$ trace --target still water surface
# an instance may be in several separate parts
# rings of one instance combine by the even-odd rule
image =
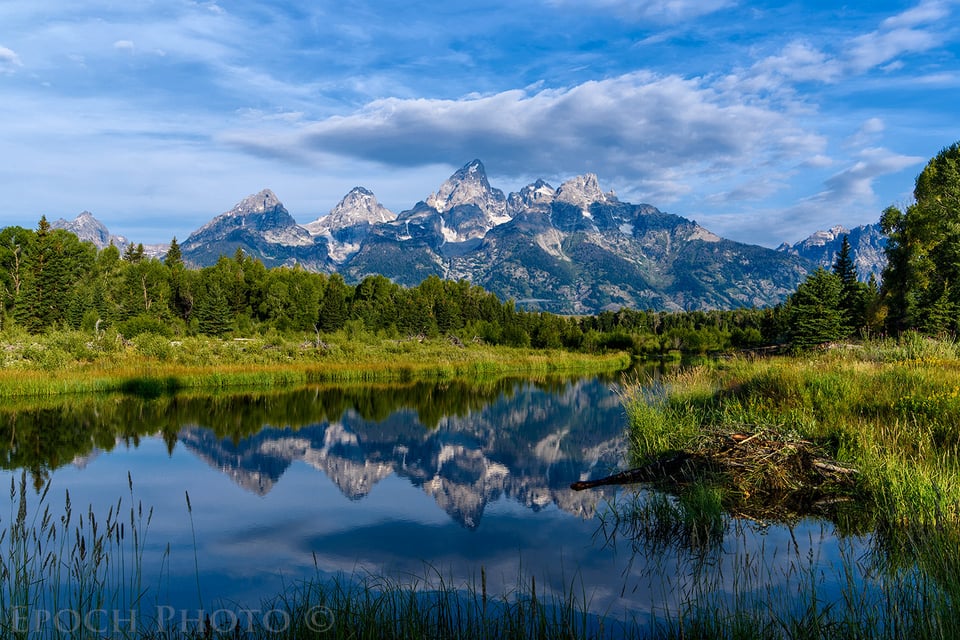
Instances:
[[[836,538],[830,525],[811,520],[788,527],[731,526],[722,544],[705,552],[670,546],[650,547],[633,540],[609,540],[599,526],[609,500],[624,500],[613,487],[574,493],[569,486],[572,481],[601,477],[624,467],[627,453],[626,420],[613,378],[567,380],[506,380],[475,386],[457,383],[301,389],[287,392],[202,396],[84,398],[73,403],[0,412],[1,439],[10,445],[4,456],[4,483],[27,469],[37,485],[51,482],[50,503],[57,507],[67,489],[74,505],[89,505],[102,514],[121,497],[129,507],[128,472],[132,478],[135,499],[153,510],[143,563],[147,601],[175,606],[256,605],[301,579],[377,576],[419,584],[442,577],[446,586],[476,585],[483,567],[490,593],[506,594],[534,575],[541,590],[577,593],[594,613],[640,620],[696,599],[703,589],[725,592],[744,581],[744,558],[762,569],[761,590],[780,589],[789,594],[808,571],[823,598],[835,597],[841,583],[836,577],[841,560],[865,554],[865,541]]]

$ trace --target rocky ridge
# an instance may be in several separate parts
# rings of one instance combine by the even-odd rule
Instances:
[[[843,237],[847,236],[859,280],[866,281],[872,276],[879,282],[886,263],[886,256],[884,251],[886,244],[886,237],[882,232],[879,223],[869,225],[863,225],[849,229],[837,224],[829,229],[816,231],[805,239],[792,245],[784,243],[776,250],[808,259],[818,266],[830,269],[836,260],[842,245]]]
[[[301,227],[269,188],[248,197],[191,234],[180,246],[185,260],[193,266],[207,266],[240,250],[270,267],[299,265],[310,270],[339,273],[353,284],[370,275],[382,274],[405,286],[414,286],[430,275],[471,281],[527,309],[584,315],[624,307],[663,310],[688,310],[772,305],[783,301],[817,265],[830,266],[839,247],[841,227],[818,233],[795,245],[783,245],[777,250],[726,240],[687,218],[661,211],[652,205],[621,202],[613,191],[603,191],[595,174],[576,175],[556,188],[540,179],[508,195],[491,186],[482,163],[475,159],[454,173],[426,198],[398,215],[382,206],[370,190],[356,186],[330,212]],[[875,225],[848,232],[861,277],[881,273],[884,239]]]

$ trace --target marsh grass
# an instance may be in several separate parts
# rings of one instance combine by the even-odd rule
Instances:
[[[0,534],[0,633],[4,638],[54,638],[95,637],[83,629],[83,620],[91,620],[105,610],[134,610],[141,607],[145,592],[142,568],[147,532],[152,516],[152,508],[144,512],[142,503],[134,499],[132,478],[128,475],[131,502],[128,511],[121,498],[111,506],[104,519],[92,510],[75,512],[68,492],[65,493],[62,513],[50,504],[50,483],[43,488],[34,507],[29,505],[29,492],[25,473],[21,473],[19,484],[11,477],[9,520]]]
[[[183,389],[217,389],[247,387],[270,387],[339,382],[438,380],[461,378],[485,379],[511,374],[541,374],[615,371],[627,368],[632,363],[628,354],[590,355],[561,350],[540,350],[470,344],[458,349],[445,339],[410,340],[368,339],[361,341],[342,336],[342,342],[318,346],[309,340],[284,339],[274,336],[235,340],[188,338],[173,341],[157,335],[151,342],[140,336],[134,343],[111,343],[110,349],[97,350],[93,344],[66,350],[61,345],[68,336],[74,344],[85,334],[54,333],[48,336],[14,336],[13,342],[0,341],[0,396],[6,398],[83,393],[125,392],[151,397]],[[156,349],[157,339],[165,342],[165,350]]]
[[[0,536],[0,637],[13,639],[122,638],[177,640],[315,638],[596,638],[637,636],[636,628],[592,613],[589,589],[574,576],[558,593],[538,587],[537,578],[518,573],[516,588],[504,594],[488,594],[485,569],[478,580],[460,584],[428,565],[421,576],[406,576],[396,579],[368,574],[321,577],[297,581],[252,609],[237,604],[218,602],[205,610],[198,580],[197,607],[182,611],[192,617],[150,617],[150,613],[166,608],[156,600],[156,590],[145,583],[144,563],[147,533],[153,514],[134,498],[132,478],[128,475],[130,506],[118,499],[102,520],[91,508],[78,514],[66,492],[62,511],[52,505],[49,483],[33,499],[24,473],[19,482],[11,481],[10,515]],[[195,569],[199,577],[201,559],[195,555]],[[188,494],[186,501],[192,524],[192,508]]]
[[[743,599],[722,603],[711,600],[709,588],[699,594],[685,614],[673,617],[659,629],[667,637],[773,638],[782,637],[947,638],[960,626],[960,383],[960,359],[956,343],[908,335],[898,341],[887,340],[790,358],[751,359],[736,358],[690,369],[655,384],[666,391],[651,402],[648,380],[640,380],[624,391],[625,405],[631,419],[633,449],[639,459],[667,450],[696,448],[720,432],[759,433],[786,443],[811,443],[844,466],[857,470],[853,492],[836,496],[844,511],[830,513],[838,534],[871,532],[873,576],[878,586],[869,598],[858,595],[861,582],[852,578],[840,601],[820,602],[814,598],[815,581],[807,585],[809,606],[788,616],[780,599],[767,592],[750,604]],[[741,488],[769,486],[776,478],[766,472],[784,469],[785,464],[772,459],[773,467],[745,468],[741,478],[715,476],[703,479],[718,490],[725,510],[734,513],[747,502],[767,500],[765,493]],[[651,518],[665,518],[668,524],[681,520],[655,504],[641,507],[638,530],[643,537],[676,530],[651,524]],[[755,594],[764,583],[761,576],[748,573],[749,583],[741,581],[738,594]],[[845,558],[843,571],[858,575],[856,558]],[[681,486],[672,491],[682,498],[689,489]]]

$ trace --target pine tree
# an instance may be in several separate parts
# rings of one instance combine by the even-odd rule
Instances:
[[[198,330],[205,335],[220,336],[232,328],[232,316],[227,298],[219,284],[215,281],[210,281],[201,295],[196,298],[194,311],[197,321]]]
[[[319,308],[319,327],[321,331],[329,333],[338,330],[344,326],[348,318],[348,311],[347,300],[349,293],[349,289],[339,274],[335,274],[330,277]]]
[[[842,284],[840,278],[831,272],[819,268],[804,281],[790,298],[788,304],[788,312],[791,344],[796,348],[805,349],[843,338],[846,334],[843,312],[840,307]]]
[[[164,263],[168,268],[175,269],[184,267],[184,263],[182,257],[182,253],[176,238],[175,235],[171,241],[169,248],[165,257],[164,258]]]
[[[859,281],[854,261],[851,254],[851,248],[847,234],[842,237],[841,248],[832,267],[832,271],[841,281],[840,308],[844,313],[846,327],[851,331],[861,328],[864,323],[864,288]]]

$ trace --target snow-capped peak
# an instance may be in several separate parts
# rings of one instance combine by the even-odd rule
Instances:
[[[813,247],[824,246],[832,242],[842,235],[850,233],[847,229],[841,225],[836,225],[827,230],[818,230],[805,239],[800,244],[806,248]]]
[[[362,224],[375,224],[387,222],[396,219],[397,215],[379,203],[372,192],[363,187],[357,186],[350,191],[328,214],[306,225],[305,228],[313,235],[318,235]]]
[[[480,160],[475,159],[457,171],[447,180],[443,183],[437,193],[430,195],[426,200],[426,204],[443,213],[458,205],[472,204],[484,209],[492,207],[503,209],[496,203],[505,203],[505,198],[503,192],[490,186],[483,164]]]
[[[556,196],[557,201],[563,202],[574,205],[585,211],[589,209],[590,205],[596,202],[602,202],[617,201],[613,192],[605,193],[600,190],[596,174],[589,173],[571,179],[563,183],[557,191]]]
[[[254,214],[261,214],[267,211],[284,206],[270,189],[264,189],[258,193],[245,198],[231,209],[226,215],[233,216],[244,216]]]
[[[557,196],[557,192],[552,186],[539,178],[535,183],[525,186],[517,193],[511,193],[508,200],[511,209],[515,211],[531,208],[537,208],[548,207],[553,203]]]

